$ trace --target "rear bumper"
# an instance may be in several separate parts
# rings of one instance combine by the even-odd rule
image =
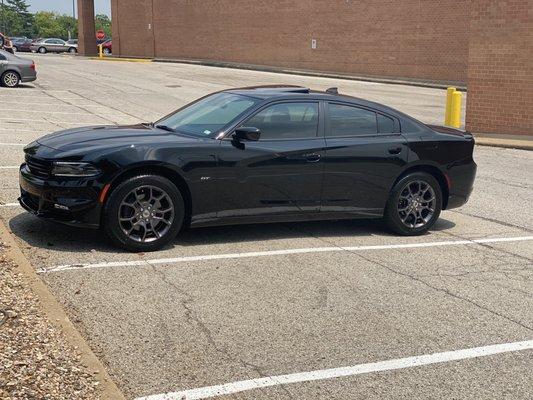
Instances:
[[[94,180],[80,179],[59,181],[42,179],[31,174],[25,164],[21,165],[19,172],[20,196],[18,200],[22,208],[39,217],[73,226],[95,229],[100,227],[100,218],[101,206],[98,200],[99,187],[94,185]]]
[[[33,74],[29,74],[21,76],[21,82],[31,82],[36,80],[37,78],[37,74],[35,73]]]
[[[474,183],[477,170],[477,165],[473,160],[466,164],[454,167],[452,172],[449,173],[450,181],[450,191],[447,204],[445,209],[451,209],[460,207],[467,203],[474,187]]]

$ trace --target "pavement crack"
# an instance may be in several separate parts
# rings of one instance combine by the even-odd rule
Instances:
[[[178,285],[168,279],[162,270],[158,269],[155,265],[150,264],[153,272],[166,284],[176,290],[183,298],[180,302],[180,304],[185,311],[187,322],[195,324],[200,330],[208,343],[215,351],[223,356],[226,360],[236,362],[240,364],[244,367],[252,370],[260,377],[268,376],[266,375],[260,366],[233,355],[227,350],[217,344],[210,329],[200,318],[194,310],[191,305],[193,301],[193,296]],[[285,388],[283,389],[288,396],[292,398],[292,395]]]
[[[466,297],[464,297],[445,288],[434,286],[414,275],[399,271],[386,264],[365,256],[361,253],[350,250],[336,244],[336,243],[317,236],[312,233],[305,230],[301,231],[318,240],[331,246],[333,246],[364,260],[387,270],[393,273],[418,283],[423,285],[435,291],[443,293],[460,301],[466,302],[479,309],[483,310],[519,326],[533,333],[533,328],[520,321],[516,320],[501,313],[478,303]],[[471,240],[457,235],[448,234],[448,235],[467,240]],[[518,255],[516,257],[530,259]],[[499,251],[499,248],[494,250]]]
[[[531,233],[533,233],[533,229],[531,229],[518,225],[492,218],[466,212],[457,210],[445,210],[448,212],[454,213],[462,215],[480,219],[489,222],[495,223],[504,226],[519,229],[526,232]]]

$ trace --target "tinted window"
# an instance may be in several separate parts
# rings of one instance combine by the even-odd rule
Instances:
[[[254,98],[230,93],[217,93],[196,102],[157,122],[156,124],[165,125],[179,132],[203,136],[213,136],[230,122],[242,114],[260,100]]]
[[[318,120],[318,103],[306,102],[300,103],[282,103],[273,105],[266,108],[261,111],[244,123],[243,126],[254,127],[258,128],[261,132],[260,140],[267,139],[313,138],[317,136]]]
[[[330,129],[329,136],[354,136],[370,134],[377,134],[377,126],[376,113],[363,109],[355,107],[335,104],[329,104]]]
[[[3,61],[7,60],[7,59],[4,55],[0,54],[0,60]]]
[[[378,132],[381,133],[393,133],[394,131],[394,123],[393,119],[380,114],[377,114],[378,128]]]

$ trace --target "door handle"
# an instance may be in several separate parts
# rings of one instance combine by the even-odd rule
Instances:
[[[401,152],[402,148],[400,147],[392,147],[394,148],[389,148],[388,151],[390,154],[399,154]]]
[[[304,157],[306,158],[307,162],[312,162],[312,163],[320,161],[321,157],[321,155],[316,153],[311,153],[309,154],[305,154]]]

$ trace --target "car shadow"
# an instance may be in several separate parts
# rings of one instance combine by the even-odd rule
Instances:
[[[17,89],[35,89],[36,87],[36,86],[28,84],[22,83],[20,83],[17,87]]]
[[[215,244],[232,244],[265,241],[277,239],[291,239],[314,238],[329,241],[339,237],[347,237],[390,236],[393,241],[396,235],[388,231],[380,220],[330,220],[324,221],[240,225],[187,229],[183,230],[173,242],[163,249],[167,250],[200,245]],[[9,220],[9,226],[12,232],[29,247],[68,252],[95,252],[108,253],[127,252],[112,245],[103,231],[71,227],[38,218],[28,213],[21,213]],[[433,231],[442,231],[450,229],[456,226],[453,222],[440,218],[434,226]]]

